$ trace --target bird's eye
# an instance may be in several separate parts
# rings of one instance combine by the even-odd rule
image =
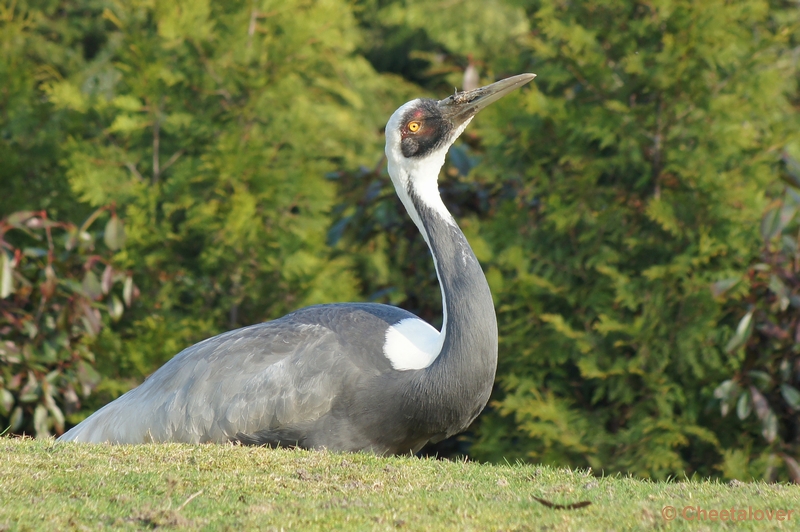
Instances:
[[[410,132],[416,132],[420,129],[421,125],[420,122],[416,121],[411,121],[413,122],[408,123],[407,127]]]

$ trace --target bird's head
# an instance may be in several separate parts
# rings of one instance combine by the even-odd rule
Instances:
[[[408,159],[427,157],[442,149],[449,148],[479,111],[510,92],[532,80],[535,74],[522,74],[479,88],[454,94],[442,100],[422,99],[413,100],[400,107],[391,117],[386,127],[387,145],[387,153],[390,149],[396,154]]]
[[[461,134],[474,116],[482,109],[517,88],[529,82],[534,78],[535,74],[521,74],[486,86],[454,94],[442,100],[416,99],[401,106],[390,118],[386,127],[386,152],[389,172],[399,196],[416,222],[416,215],[410,208],[408,195],[413,188],[416,195],[439,211],[437,177],[449,148]]]

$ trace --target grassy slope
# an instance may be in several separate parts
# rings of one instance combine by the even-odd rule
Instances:
[[[759,483],[730,485],[711,482],[654,483],[626,478],[595,478],[585,472],[526,465],[504,466],[449,462],[405,457],[395,458],[245,447],[204,445],[95,446],[0,438],[0,530],[61,530],[91,528],[141,529],[146,528],[269,530],[635,530],[651,529],[698,530],[729,528],[739,530],[800,530],[800,487]],[[791,521],[707,522],[688,522],[679,517],[668,525],[661,516],[663,506],[701,506],[707,510],[728,508],[791,509],[796,511]],[[564,504],[586,500],[593,504],[576,510],[557,510],[540,505],[533,496]]]

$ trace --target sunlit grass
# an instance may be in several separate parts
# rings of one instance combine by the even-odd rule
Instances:
[[[800,522],[800,487],[759,483],[726,484],[706,481],[651,482],[620,477],[597,477],[588,472],[529,465],[493,465],[401,457],[382,458],[369,455],[210,445],[184,445],[106,446],[1,438],[0,447],[0,530],[141,529],[150,528],[236,530],[631,530],[651,529],[702,530],[726,526],[736,530],[797,529]],[[710,511],[731,510],[794,511],[791,518],[780,521],[777,515],[739,522],[711,520]],[[665,506],[701,508],[708,514],[705,521],[688,521],[679,515],[669,524],[661,514]],[[561,506],[588,500],[592,505],[577,509],[553,509],[536,501],[535,497]]]

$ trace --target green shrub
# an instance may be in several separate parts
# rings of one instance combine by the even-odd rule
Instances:
[[[139,291],[129,274],[116,268],[112,260],[113,253],[124,245],[125,235],[122,223],[113,211],[103,231],[92,230],[93,222],[107,209],[99,209],[80,227],[49,219],[45,212],[20,211],[0,220],[0,330],[3,340],[0,344],[0,425],[11,432],[45,436],[65,430],[65,416],[75,412],[102,379],[95,369],[96,338],[110,321],[119,321]],[[104,246],[97,242],[102,235]]]
[[[733,373],[714,390],[714,397],[718,399],[722,417],[727,417],[732,430],[721,436],[726,450],[722,467],[723,474],[731,478],[762,477],[772,479],[788,477],[800,484],[800,426],[797,421],[800,408],[800,276],[800,227],[797,216],[800,205],[800,173],[798,164],[786,153],[787,176],[792,184],[769,206],[760,226],[763,243],[760,255],[744,274],[719,281],[712,288],[715,293],[743,313],[735,332],[725,347]]]
[[[496,301],[501,331],[497,388],[489,409],[478,421],[470,454],[482,460],[520,459],[662,478],[685,473],[742,478],[797,479],[796,251],[793,191],[782,192],[798,156],[797,65],[798,10],[786,1],[590,0],[465,0],[448,4],[408,1],[215,3],[187,0],[177,4],[21,2],[1,9],[0,106],[1,212],[45,209],[58,220],[82,220],[95,208],[115,204],[125,222],[127,245],[102,262],[132,275],[142,295],[121,321],[88,336],[78,306],[69,329],[47,329],[38,336],[6,324],[13,346],[44,346],[59,334],[87,350],[74,361],[91,359],[102,379],[72,421],[122,393],[185,346],[226,329],[275,317],[310,303],[365,299],[399,304],[438,325],[441,311],[435,274],[424,244],[401,208],[380,162],[382,124],[398,104],[424,93],[438,97],[461,85],[467,66],[484,82],[529,70],[539,75],[535,83],[482,112],[452,151],[440,183],[445,202],[458,219],[486,270]],[[47,261],[15,253],[33,245],[17,222],[6,222],[5,263],[35,288],[0,300],[32,319]],[[4,359],[4,415],[17,409],[27,370]],[[23,417],[44,430],[60,429],[60,419],[38,391]],[[50,395],[65,410],[81,381],[59,376]],[[66,280],[90,260],[74,248],[57,277]],[[37,362],[36,384],[46,381],[51,362]]]
[[[502,364],[494,412],[484,419],[475,453],[482,458],[516,457],[551,463],[565,463],[658,478],[683,474],[719,475],[732,427],[708,408],[716,388],[734,366],[724,348],[737,325],[729,306],[708,289],[713,283],[747,270],[761,249],[758,229],[770,190],[774,190],[781,174],[780,149],[796,139],[799,118],[787,98],[795,92],[796,63],[790,59],[789,36],[797,31],[797,10],[763,2],[668,2],[652,4],[612,1],[568,4],[546,1],[528,4],[534,33],[524,48],[528,58],[519,68],[540,74],[523,116],[506,111],[485,137],[489,145],[487,163],[475,172],[503,178],[517,176],[517,195],[498,207],[498,213],[481,230],[495,252],[489,271],[500,306]]]

